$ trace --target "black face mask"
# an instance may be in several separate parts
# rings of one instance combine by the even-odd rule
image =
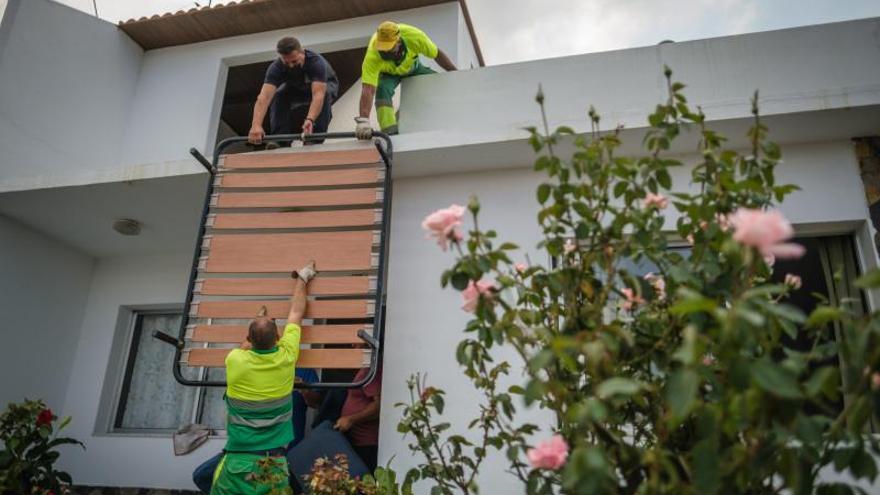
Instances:
[[[379,55],[383,60],[390,61],[395,61],[399,60],[402,47],[402,45],[398,43],[393,50],[389,51],[378,51]]]

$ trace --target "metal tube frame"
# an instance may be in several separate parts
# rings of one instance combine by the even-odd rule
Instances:
[[[377,283],[375,297],[375,311],[372,335],[361,329],[358,334],[371,351],[369,373],[359,381],[347,383],[327,383],[297,384],[297,388],[316,389],[336,389],[361,387],[372,381],[377,371],[384,329],[385,276],[387,243],[389,232],[391,197],[391,161],[393,154],[393,147],[390,137],[385,133],[373,131],[372,136],[385,142],[384,148],[378,141],[374,142],[385,166],[383,199],[382,234],[380,239]],[[195,283],[202,251],[202,242],[206,229],[206,223],[214,187],[214,176],[217,172],[219,159],[224,149],[231,145],[248,141],[248,137],[232,137],[224,140],[217,144],[214,152],[213,161],[209,162],[197,149],[191,148],[190,153],[208,172],[210,176],[206,191],[184,308],[177,338],[158,331],[153,333],[153,337],[175,346],[174,362],[172,371],[175,379],[184,386],[226,386],[226,382],[191,380],[183,377],[180,360],[185,344],[186,329],[189,323],[189,308],[192,301]],[[355,132],[336,132],[306,135],[300,134],[268,135],[264,137],[264,141],[306,141],[322,139],[356,138]]]

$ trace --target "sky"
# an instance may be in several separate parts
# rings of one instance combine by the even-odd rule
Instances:
[[[870,17],[880,16],[880,0],[467,0],[480,44],[488,65],[652,45],[664,40],[682,41]],[[99,17],[112,22],[195,7],[194,0],[95,0]],[[56,0],[78,9],[94,14],[93,0]],[[208,0],[199,0],[199,4],[206,5]],[[1,9],[7,0],[0,0]]]

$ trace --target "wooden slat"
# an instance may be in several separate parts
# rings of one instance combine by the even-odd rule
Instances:
[[[256,316],[261,307],[265,305],[268,310],[268,316],[275,318],[287,318],[290,306],[289,301],[204,301],[198,302],[196,316],[204,318],[252,318]],[[373,316],[368,311],[372,301],[364,300],[319,300],[317,301],[308,301],[305,318],[368,318]]]
[[[357,335],[359,329],[364,329],[365,325],[319,325],[302,327],[301,342],[305,344],[319,343],[324,344],[341,344],[364,343]],[[193,330],[191,341],[196,342],[223,343],[240,343],[245,339],[248,329],[247,325],[197,325]]]
[[[373,188],[352,189],[325,191],[296,191],[274,192],[223,192],[218,194],[216,206],[223,208],[248,208],[271,207],[281,208],[288,207],[345,206],[353,205],[374,204],[379,202],[377,190]]]
[[[378,168],[363,168],[361,169],[352,169],[321,171],[266,173],[225,173],[220,176],[216,185],[220,187],[236,188],[261,187],[328,186],[342,186],[377,183],[380,177]]]
[[[367,270],[371,268],[371,254],[374,233],[370,231],[357,231],[355,232],[325,232],[303,233],[215,235],[211,240],[206,270],[210,272],[247,273],[286,272],[304,265],[314,259],[318,270]]]
[[[343,369],[359,369],[368,365],[368,351],[361,349],[302,349],[296,367],[320,369],[326,368]],[[232,349],[191,349],[188,356],[187,365],[192,366],[221,367],[225,366],[225,357]]]
[[[254,213],[229,213],[217,214],[213,221],[212,228],[219,229],[247,229],[270,228],[312,228],[370,226],[376,224],[376,209],[356,209],[350,210],[292,212]]]
[[[219,295],[230,296],[234,295],[251,296],[262,296],[289,295],[293,293],[294,280],[290,278],[279,279],[263,278],[212,278],[203,280],[197,293],[203,295]],[[350,295],[365,294],[369,292],[370,279],[366,276],[328,277],[318,276],[308,284],[308,292],[312,295]]]
[[[366,164],[379,162],[381,158],[376,148],[372,146],[358,149],[333,151],[300,151],[265,153],[245,153],[228,155],[224,157],[224,168],[233,169],[266,168],[282,168],[358,164]]]

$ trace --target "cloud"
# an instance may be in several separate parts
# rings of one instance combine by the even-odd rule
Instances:
[[[666,39],[678,41],[743,32],[753,29],[758,15],[758,0],[640,0],[594,0],[590,1],[568,0],[478,0],[473,2],[474,22],[490,63],[501,63],[582,53],[603,51],[655,44]]]

